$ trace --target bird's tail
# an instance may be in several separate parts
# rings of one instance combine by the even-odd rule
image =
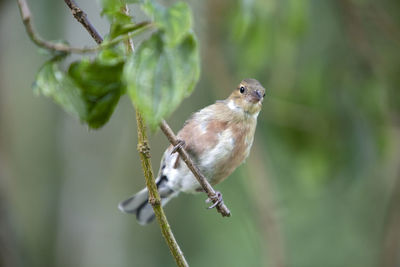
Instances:
[[[127,199],[119,203],[118,209],[125,213],[135,214],[138,221],[140,225],[145,225],[149,223],[154,220],[155,216],[153,209],[151,205],[148,201],[148,192],[147,187]],[[179,194],[179,192],[172,190],[167,184],[168,179],[165,175],[156,179],[157,188],[160,194],[161,200],[161,205],[163,206],[168,203],[171,199]]]

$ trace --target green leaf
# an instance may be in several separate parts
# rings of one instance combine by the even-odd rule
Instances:
[[[140,23],[136,23],[116,24],[112,24],[109,36],[110,41],[118,36],[123,35],[128,33],[132,33],[136,31],[138,32],[147,26],[150,23],[144,22]]]
[[[51,98],[68,112],[79,117],[83,121],[84,121],[92,128],[99,128],[107,122],[114,111],[115,107],[124,91],[124,87],[121,81],[123,67],[124,63],[123,56],[116,50],[103,50],[95,60],[84,59],[71,64],[67,73],[60,70],[58,64],[58,60],[52,60],[46,63],[40,70],[37,76],[34,88],[39,93]]]
[[[113,13],[113,19],[111,20],[111,24],[109,36],[109,39],[113,39],[118,36],[122,34],[124,34],[130,31],[132,27],[132,23],[133,25],[131,17],[125,14],[121,11],[117,12]]]
[[[191,93],[199,77],[200,69],[197,41],[192,33],[188,33],[179,45],[172,47],[165,45],[162,32],[157,32],[149,39],[143,42],[139,48],[128,59],[124,68],[124,78],[127,84],[127,89],[133,103],[143,114],[146,120],[152,128],[155,128],[163,118],[171,114],[184,98]]]
[[[142,9],[153,19],[155,24],[160,30],[165,32],[165,35],[163,35],[164,41],[167,45],[172,46],[179,45],[186,36],[190,31],[192,26],[192,16],[191,11],[187,3],[183,2],[177,2],[170,7],[166,8],[155,2],[149,0],[142,4]]]
[[[124,92],[124,87],[121,81],[122,72],[124,61],[118,54],[113,54],[110,50],[105,50],[93,61],[86,59],[72,63],[68,71],[69,75],[80,89],[84,100],[86,104],[87,115],[85,121],[93,128],[98,128],[104,125],[110,118],[120,97]]]
[[[58,59],[53,59],[47,62],[42,66],[37,74],[35,84],[34,82],[33,88],[36,92],[41,94],[54,100],[58,104],[64,108],[67,112],[77,116],[82,120],[87,116],[86,109],[86,103],[82,97],[82,93],[80,89],[76,86],[73,80],[67,75],[59,69],[58,64],[59,57]]]
[[[121,8],[122,10],[123,5],[121,0],[102,0],[102,7],[103,5],[102,15],[106,15],[110,20],[112,20],[114,15],[118,13],[121,13]]]
[[[108,39],[113,39],[118,36],[128,31],[126,29],[127,25],[132,24],[132,18],[128,15],[123,12],[123,11],[125,4],[120,0],[102,0],[103,9],[102,11],[102,15],[106,15],[109,20],[111,23],[110,32],[108,36]]]

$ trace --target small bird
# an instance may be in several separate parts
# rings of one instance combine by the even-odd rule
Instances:
[[[248,157],[253,141],[258,117],[266,91],[256,79],[244,79],[237,87],[228,98],[206,107],[195,113],[185,123],[182,129],[178,132],[177,137],[196,165],[212,186],[218,184],[226,178]],[[163,206],[181,192],[192,193],[203,191],[199,183],[183,161],[171,144],[166,150],[162,158],[158,175],[156,179],[156,184],[161,198],[161,202]],[[153,220],[155,216],[152,207],[148,202],[148,190],[146,188],[119,204],[119,208],[122,212],[135,214],[139,223],[143,225],[147,224]]]

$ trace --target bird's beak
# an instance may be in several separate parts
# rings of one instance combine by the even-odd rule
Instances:
[[[254,90],[251,95],[251,100],[253,103],[257,103],[258,102],[263,98],[263,94],[258,90]]]

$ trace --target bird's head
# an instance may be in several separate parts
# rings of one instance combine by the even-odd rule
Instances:
[[[254,115],[259,113],[261,109],[263,100],[265,96],[265,89],[257,80],[253,79],[243,79],[227,100],[228,102],[228,106],[232,109],[242,109],[246,113],[250,115]]]

